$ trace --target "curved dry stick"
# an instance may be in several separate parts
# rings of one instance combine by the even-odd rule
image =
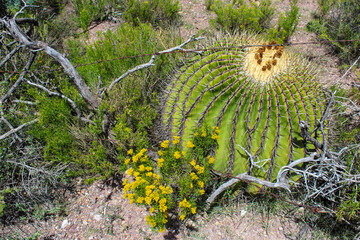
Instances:
[[[93,93],[91,91],[89,87],[84,81],[78,72],[68,59],[54,49],[50,47],[45,43],[40,41],[33,41],[28,38],[24,33],[22,33],[18,27],[14,18],[9,20],[2,18],[0,21],[8,30],[15,39],[22,43],[27,47],[34,51],[43,51],[51,57],[55,59],[64,69],[65,72],[73,82],[78,90],[79,93],[90,106],[92,109],[96,109],[100,104],[100,103]]]
[[[157,56],[160,55],[169,53],[177,51],[185,51],[183,48],[185,45],[191,42],[196,41],[203,39],[203,37],[195,38],[195,34],[194,34],[185,42],[181,44],[178,46],[156,53],[153,55],[148,63],[142,64],[137,66],[132,69],[129,70],[118,78],[113,81],[108,88],[107,91],[110,91],[114,86],[117,83],[130,74],[139,70],[150,67],[154,65],[154,62]],[[186,50],[188,52],[195,52],[200,53],[199,51],[195,50]]]
[[[31,121],[21,125],[19,127],[12,129],[6,133],[0,136],[0,140],[2,140],[11,135],[12,134],[13,134],[19,131],[23,128],[33,124],[39,121],[39,119],[35,119]]]

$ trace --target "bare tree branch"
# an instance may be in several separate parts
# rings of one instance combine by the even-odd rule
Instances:
[[[96,109],[100,104],[98,100],[95,96],[91,91],[89,87],[84,81],[80,75],[75,68],[67,58],[62,55],[54,49],[50,47],[45,43],[40,41],[33,41],[23,33],[19,29],[14,18],[9,20],[5,19],[0,19],[0,23],[1,23],[6,27],[13,37],[22,43],[27,47],[34,51],[43,51],[53,58],[63,67],[65,72],[73,82],[78,90],[79,93],[90,106],[92,109]]]
[[[67,97],[59,93],[50,91],[50,90],[39,84],[34,83],[28,80],[25,81],[29,84],[29,85],[34,86],[43,90],[50,96],[58,96],[64,99],[68,102],[70,103],[70,104],[77,114],[78,118],[82,117],[81,116],[81,113],[74,101]]]
[[[142,64],[135,67],[134,68],[129,70],[111,83],[107,90],[108,91],[110,91],[114,86],[117,83],[130,74],[139,70],[150,67],[154,65],[154,62],[157,56],[160,55],[172,52],[179,51],[186,51],[182,48],[186,45],[191,42],[196,41],[203,39],[203,37],[195,38],[195,35],[192,35],[187,41],[175,47],[165,50],[164,50],[153,55],[148,63]],[[190,52],[197,52],[199,51],[193,50],[187,50]]]
[[[14,48],[7,56],[6,55],[1,63],[0,61],[0,68],[3,67],[3,66],[13,55],[17,53],[22,46],[20,43],[19,45]]]
[[[25,127],[26,127],[35,123],[39,121],[39,119],[35,119],[31,121],[21,125],[19,127],[12,129],[6,133],[0,136],[0,140],[2,140],[11,135],[12,134],[13,134],[19,131]]]
[[[28,72],[32,64],[35,59],[36,54],[35,53],[31,53],[31,55],[29,61],[28,61],[24,70],[20,75],[18,79],[5,95],[1,98],[0,103],[0,113],[2,117],[4,114],[2,110],[2,105],[5,100],[10,97],[10,96],[16,89],[20,84],[21,83]]]

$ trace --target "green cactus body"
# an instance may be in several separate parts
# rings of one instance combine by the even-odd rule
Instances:
[[[280,168],[292,161],[304,157],[305,153],[299,127],[299,121],[306,121],[309,125],[311,130],[315,128],[324,108],[326,95],[316,80],[310,63],[301,60],[297,57],[292,55],[280,47],[231,49],[210,50],[189,60],[186,65],[181,68],[167,88],[163,118],[163,124],[166,131],[171,135],[181,137],[184,143],[190,140],[195,128],[203,124],[210,126],[218,126],[220,130],[220,137],[219,146],[215,154],[214,169],[223,172],[235,175],[246,172],[254,176],[272,181],[275,179]],[[243,39],[230,45],[258,44],[260,42],[250,38]],[[248,155],[244,149],[253,157],[255,164],[251,163]],[[222,47],[227,44],[219,44],[214,47]]]

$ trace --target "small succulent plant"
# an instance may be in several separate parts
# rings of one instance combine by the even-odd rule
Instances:
[[[165,105],[163,113],[163,127],[171,135],[180,136],[185,143],[191,138],[195,128],[203,124],[219,127],[220,133],[219,147],[214,154],[215,158],[214,169],[226,173],[236,175],[242,173],[247,173],[257,177],[271,181],[275,179],[280,168],[292,161],[305,156],[306,150],[300,133],[299,122],[304,121],[310,125],[310,131],[314,129],[320,119],[326,103],[326,93],[316,79],[313,65],[275,42],[267,43],[254,37],[240,36],[236,40],[217,42],[212,49],[191,58],[175,75],[168,87],[165,96]],[[249,44],[266,44],[278,46],[269,46],[242,48],[228,48],[228,46],[248,45]]]

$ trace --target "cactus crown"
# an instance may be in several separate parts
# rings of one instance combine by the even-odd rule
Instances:
[[[306,155],[300,134],[299,121],[309,122],[310,130],[315,128],[324,108],[326,95],[317,81],[311,63],[304,61],[289,52],[281,46],[256,48],[209,50],[202,55],[191,58],[176,74],[167,89],[163,114],[163,125],[166,131],[171,135],[181,136],[185,143],[190,139],[195,128],[203,124],[219,127],[220,133],[219,148],[214,152],[215,160],[214,169],[233,174],[247,173],[263,179],[274,180],[279,169],[290,162]],[[257,44],[262,41],[251,37],[240,37],[232,42],[222,41],[214,46]]]

